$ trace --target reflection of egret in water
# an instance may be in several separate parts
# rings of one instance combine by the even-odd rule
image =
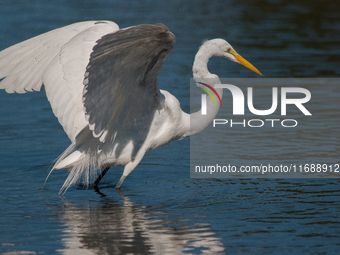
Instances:
[[[164,254],[199,253],[218,254],[224,251],[223,244],[213,231],[210,229],[209,224],[197,224],[192,226],[190,219],[172,217],[161,212],[151,212],[144,207],[135,205],[128,198],[124,197],[122,206],[119,202],[111,201],[103,202],[102,206],[94,207],[86,206],[82,207],[65,202],[65,210],[62,216],[62,221],[66,224],[65,235],[62,241],[66,247],[58,252],[64,254]]]

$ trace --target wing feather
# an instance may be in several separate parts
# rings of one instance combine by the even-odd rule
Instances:
[[[88,21],[77,23],[48,32],[25,41],[10,47],[0,52],[0,79],[4,78],[0,84],[0,89],[5,89],[9,93],[24,93],[28,91],[38,91],[45,89],[53,111],[56,116],[71,140],[74,141],[76,136],[88,123],[85,118],[82,96],[84,87],[83,82],[87,64],[88,64],[92,50],[97,40],[107,34],[117,31],[119,28],[116,23],[109,21]]]
[[[0,84],[1,88],[5,88],[7,92],[11,93],[15,92],[20,93],[24,93],[27,91],[32,91],[32,88],[38,87],[41,90],[41,80],[39,80],[39,84],[27,84],[25,83],[26,77],[22,75],[22,71],[26,70],[31,71],[35,69],[45,69],[46,66],[43,65],[43,61],[38,61],[37,57],[39,54],[43,54],[43,58],[45,58],[47,62],[51,61],[55,56],[59,54],[61,47],[72,39],[76,35],[80,32],[94,25],[93,22],[80,22],[68,26],[53,30],[44,34],[37,36],[10,47],[1,52],[0,55],[0,78],[6,77]],[[24,83],[25,85],[25,89],[18,90],[18,86]],[[11,77],[10,80],[6,78]],[[17,81],[14,84],[13,81]]]
[[[115,33],[106,35],[98,41],[91,54],[90,62],[88,64],[84,82],[84,94],[83,99],[86,115],[89,125],[94,137],[99,139],[103,143],[109,140],[113,140],[118,131],[128,122],[132,123],[136,122],[136,118],[143,118],[143,115],[149,114],[150,109],[154,110],[155,106],[161,98],[157,80],[160,69],[166,57],[173,47],[175,40],[174,35],[162,24],[154,25],[141,25],[120,30]]]

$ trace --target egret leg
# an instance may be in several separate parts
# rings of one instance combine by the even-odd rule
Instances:
[[[134,160],[134,161],[129,162],[125,167],[122,175],[116,187],[117,190],[120,189],[121,186],[125,179],[134,169],[139,163],[143,157],[145,153],[143,150],[142,152],[138,154]]]
[[[128,175],[122,175],[118,183],[115,188],[118,189],[120,189],[121,186],[127,176]]]
[[[99,183],[109,169],[111,167],[106,167],[101,173],[96,180],[91,186],[91,188],[97,188],[98,183]]]

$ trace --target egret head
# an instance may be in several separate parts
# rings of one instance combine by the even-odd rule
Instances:
[[[222,57],[233,61],[241,64],[260,75],[262,75],[260,71],[251,64],[234,50],[232,46],[226,41],[224,39],[216,38],[218,39],[214,39],[206,41],[202,46],[203,47],[204,47],[211,52],[212,56]]]

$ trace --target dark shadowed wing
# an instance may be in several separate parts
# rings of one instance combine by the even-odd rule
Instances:
[[[172,49],[175,42],[175,36],[162,24],[155,25],[140,25],[120,30],[114,33],[103,36],[97,43],[92,52],[85,76],[83,100],[85,109],[85,113],[94,137],[98,138],[103,143],[109,139],[113,139],[125,122],[137,122],[136,118],[143,118],[143,113],[147,114],[161,99],[157,80],[160,69],[166,57]]]

